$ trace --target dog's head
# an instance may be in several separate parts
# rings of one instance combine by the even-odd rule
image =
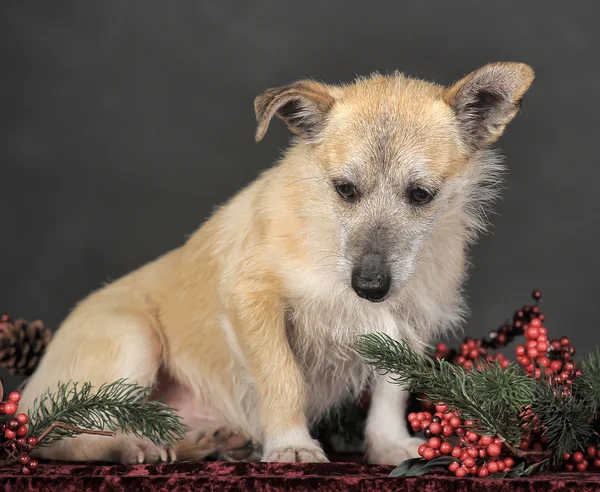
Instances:
[[[376,302],[401,289],[413,275],[424,246],[437,228],[456,228],[466,238],[480,225],[481,204],[489,198],[495,164],[487,148],[500,137],[505,127],[519,111],[521,99],[534,79],[534,71],[527,65],[516,62],[485,65],[448,88],[397,74],[389,76],[374,75],[344,86],[333,86],[311,81],[300,81],[290,85],[268,90],[256,98],[255,107],[258,123],[257,140],[262,139],[273,116],[282,118],[299,139],[308,173],[313,179],[300,184],[312,190],[305,198],[310,201],[310,207],[322,215],[322,222],[332,225],[335,231],[328,246],[337,257],[337,271],[360,297]]]

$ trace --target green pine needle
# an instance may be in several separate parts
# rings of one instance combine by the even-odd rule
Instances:
[[[597,349],[595,353],[589,354],[588,357],[579,361],[579,366],[583,372],[582,376],[575,379],[575,392],[580,395],[585,395],[585,398],[589,400],[590,404],[594,406],[594,415],[600,411],[600,350]]]
[[[34,402],[33,408],[29,415],[30,423],[29,435],[39,435],[54,422],[61,422],[72,426],[89,430],[105,430],[118,431],[148,439],[158,446],[171,446],[176,441],[183,438],[185,433],[180,417],[176,415],[172,409],[160,402],[148,400],[151,390],[122,380],[101,385],[96,392],[92,392],[93,387],[88,381],[80,385],[75,382],[59,383],[57,390],[53,392],[49,390]],[[39,445],[47,445],[56,440],[77,435],[77,433],[61,428],[55,428]]]

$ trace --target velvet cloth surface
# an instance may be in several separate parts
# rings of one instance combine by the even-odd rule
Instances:
[[[341,462],[325,464],[243,463],[214,462],[210,463],[186,463],[133,466],[61,463],[41,463],[35,474],[24,477],[16,465],[0,469],[0,488],[6,492],[37,491],[51,491],[74,492],[93,490],[104,491],[142,491],[146,492],[167,491],[247,491],[300,490],[346,491],[351,490],[421,492],[454,491],[510,492],[565,491],[586,492],[600,490],[600,474],[574,473],[544,474],[526,478],[494,480],[486,479],[462,479],[439,475],[405,478],[391,478],[387,476],[393,467],[368,465],[352,462]]]

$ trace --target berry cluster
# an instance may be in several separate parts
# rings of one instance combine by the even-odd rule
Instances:
[[[483,339],[466,338],[458,352],[442,342],[436,346],[435,357],[458,365],[467,370],[478,369],[484,361],[498,360],[504,369],[511,363],[501,354],[489,354],[490,349],[504,348],[518,336],[525,336],[525,342],[515,348],[516,360],[531,377],[546,379],[564,394],[569,394],[575,378],[581,377],[582,373],[572,360],[575,350],[568,337],[549,340],[547,330],[543,325],[545,317],[539,306],[542,294],[537,289],[531,294],[536,304],[522,306],[509,321]],[[422,411],[408,414],[409,424],[415,432],[422,431],[427,442],[419,448],[419,454],[428,461],[444,455],[456,457],[458,461],[451,463],[448,468],[459,477],[470,475],[483,477],[510,470],[514,465],[516,456],[496,437],[479,435],[473,429],[474,421],[462,420],[458,412],[449,412],[445,404],[435,405],[425,400],[421,405]],[[600,439],[597,446],[589,445],[587,449],[563,456],[564,470],[573,471],[600,470]],[[523,436],[519,449],[525,452],[542,452],[547,449],[548,438],[541,425],[534,425],[527,435]],[[521,417],[525,420],[536,420],[531,410],[525,408]]]
[[[596,470],[600,470],[600,449],[593,445],[589,445],[585,451],[585,453],[581,451],[577,451],[572,454],[564,453],[563,458],[564,466],[565,470],[570,472],[575,470],[582,472],[586,471],[591,467]]]
[[[13,392],[9,394],[7,401],[0,403],[0,416],[7,416],[9,420],[4,420],[0,422],[0,459],[9,458],[13,458],[22,465],[21,470],[23,474],[27,475],[36,470],[38,466],[37,460],[30,458],[30,454],[33,449],[38,443],[38,439],[34,436],[26,437],[28,432],[27,424],[29,419],[27,415],[23,413],[17,414],[18,404],[20,400],[21,396],[19,392]]]
[[[458,459],[449,465],[448,469],[458,477],[464,477],[468,475],[477,476],[483,478],[501,472],[509,471],[515,465],[515,460],[503,446],[499,438],[479,434],[473,430],[474,422],[470,420],[463,420],[458,412],[450,412],[445,404],[435,405],[435,413],[424,412],[412,413],[407,416],[413,431],[421,431],[428,440],[420,446],[418,452],[424,459],[429,460],[442,456],[451,456]]]

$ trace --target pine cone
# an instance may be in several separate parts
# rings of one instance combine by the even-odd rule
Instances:
[[[0,367],[8,370],[11,374],[16,375],[29,376],[34,372],[51,339],[52,334],[48,328],[44,327],[43,322],[38,320],[29,323],[24,319],[18,319],[13,322],[9,319],[0,321]]]

